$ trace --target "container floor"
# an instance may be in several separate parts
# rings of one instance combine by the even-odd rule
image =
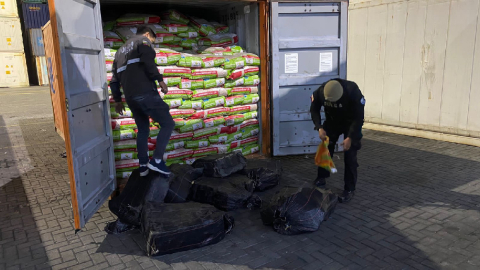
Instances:
[[[330,220],[322,224],[320,230],[314,233],[295,236],[282,236],[262,224],[258,210],[233,212],[237,227],[219,244],[200,249],[154,258],[145,257],[143,237],[134,231],[118,236],[107,235],[103,230],[106,223],[115,219],[105,204],[80,233],[74,233],[66,159],[59,156],[65,151],[63,140],[54,132],[49,87],[17,89],[0,89],[0,269],[253,269],[429,269],[478,269],[480,264],[480,148],[376,132],[366,131],[362,149],[359,153],[359,178],[356,195],[352,203],[339,205]],[[312,156],[281,157],[285,171],[282,186],[309,185],[315,177],[316,171]],[[341,154],[334,159],[340,172],[329,180],[328,186],[335,190],[342,187],[343,168]]]

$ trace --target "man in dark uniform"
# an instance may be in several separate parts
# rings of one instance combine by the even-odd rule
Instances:
[[[315,130],[318,130],[320,139],[324,140],[328,136],[330,140],[328,148],[331,156],[333,157],[335,146],[338,140],[339,136],[344,135],[344,161],[345,165],[344,180],[345,184],[343,193],[338,200],[341,202],[348,202],[353,198],[357,180],[357,151],[361,148],[362,128],[364,121],[364,115],[365,99],[356,83],[341,79],[335,79],[329,81],[322,85],[315,91],[311,97],[311,115],[315,126]],[[326,178],[330,177],[330,172],[320,167],[315,182],[318,187],[326,187]],[[322,126],[320,112],[322,105],[324,108],[326,118]]]
[[[140,175],[145,176],[149,174],[149,169],[168,175],[170,171],[162,159],[167,145],[175,125],[172,117],[169,112],[169,106],[163,101],[158,92],[157,87],[155,82],[157,81],[160,86],[163,93],[168,94],[168,87],[163,81],[163,77],[159,72],[155,63],[155,59],[156,53],[152,47],[152,43],[155,39],[155,33],[148,27],[138,27],[136,36],[130,39],[117,51],[112,68],[113,75],[111,80],[110,85],[115,102],[115,109],[117,113],[122,114],[125,109],[123,104],[120,89],[122,85],[126,101],[132,113],[138,129],[137,140],[137,145],[138,157],[140,165]],[[148,146],[148,140],[150,129],[149,117],[159,124],[161,128],[157,137],[157,144],[152,159],[149,163]]]

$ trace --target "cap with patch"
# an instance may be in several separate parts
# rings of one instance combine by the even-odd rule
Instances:
[[[324,88],[324,94],[325,100],[332,102],[337,102],[343,95],[343,88],[341,84],[337,81],[336,80],[332,80],[328,82],[327,83]]]

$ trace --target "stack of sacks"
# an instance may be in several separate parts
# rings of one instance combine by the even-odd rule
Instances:
[[[179,148],[167,153],[164,157],[168,164],[181,163],[192,164],[196,158],[206,156],[211,154],[226,153],[233,151],[240,151],[245,155],[259,152],[258,141],[259,129],[257,115],[259,97],[258,93],[259,77],[259,58],[251,54],[231,52],[233,50],[244,51],[237,46],[222,48],[217,47],[205,49],[202,54],[180,53],[166,49],[157,49],[156,63],[160,72],[164,77],[164,81],[169,87],[169,93],[165,95],[159,91],[163,99],[171,108],[170,114],[175,118],[176,129],[171,139],[177,143],[183,141],[183,144],[178,144]],[[155,142],[155,138],[151,138],[151,142]]]
[[[166,96],[158,89],[159,93],[170,108],[170,112],[176,124],[163,158],[168,164],[192,164],[197,158],[215,154],[239,151],[246,155],[255,153],[259,151],[258,143],[259,123],[257,119],[259,74],[260,58],[253,54],[245,53],[241,47],[235,45],[238,41],[236,35],[228,33],[228,27],[217,23],[209,23],[201,19],[188,17],[172,10],[160,16],[134,15],[125,16],[117,20],[115,29],[117,36],[125,41],[136,33],[136,26],[147,23],[154,31],[157,37],[154,46],[156,53],[155,61],[159,71],[164,77],[164,81],[170,89]],[[115,100],[111,97],[111,112],[117,174],[117,178],[127,178],[135,168],[139,167],[136,149],[136,126],[130,111],[125,103],[126,110],[123,115],[117,114],[113,106]],[[111,80],[111,72],[115,51],[114,46],[106,46],[105,53],[107,69],[107,81]],[[152,156],[159,128],[152,120],[149,142],[150,156]]]

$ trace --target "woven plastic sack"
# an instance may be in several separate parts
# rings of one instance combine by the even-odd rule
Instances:
[[[332,173],[336,173],[337,171],[334,164],[329,152],[328,148],[329,142],[329,138],[327,137],[318,147],[317,152],[315,158],[315,163],[317,166],[322,168]]]

